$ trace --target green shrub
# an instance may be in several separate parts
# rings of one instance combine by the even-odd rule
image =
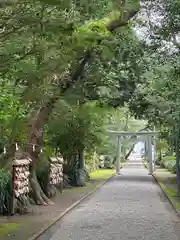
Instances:
[[[112,169],[113,167],[113,158],[110,156],[105,156],[104,163],[104,168],[107,169]]]
[[[3,169],[0,169],[0,214],[5,214],[10,213],[10,209],[12,197],[12,185],[11,176],[10,172]]]
[[[157,165],[161,165],[162,161],[163,160],[159,157],[161,156],[157,156],[156,163]]]
[[[87,168],[90,172],[97,170],[99,167],[99,157],[97,153],[91,152],[85,152],[85,164]]]
[[[167,161],[176,160],[176,157],[174,156],[165,156],[163,159],[163,161],[169,160]]]
[[[160,161],[160,166],[161,168],[165,168],[165,166],[163,161],[164,160]]]
[[[172,173],[176,174],[176,161],[172,168]]]
[[[162,159],[161,166],[163,166],[164,167],[173,173],[176,173],[176,157],[174,156],[166,156]]]

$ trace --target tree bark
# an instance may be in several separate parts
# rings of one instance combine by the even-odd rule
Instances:
[[[37,205],[52,205],[53,203],[45,194],[42,189],[40,185],[39,184],[38,179],[37,181],[36,169],[33,167],[31,170],[30,180],[31,192],[31,196]]]
[[[79,150],[78,159],[79,157],[79,169],[84,169],[85,167],[84,153],[84,150]]]
[[[178,130],[176,138],[176,171],[177,187],[177,196],[180,197],[180,134],[179,136],[180,130],[178,126]]]
[[[36,169],[37,163],[41,149],[43,146],[43,139],[44,127],[52,111],[55,101],[56,103],[56,98],[54,97],[42,105],[37,107],[33,110],[29,119],[27,143],[25,147],[15,154],[17,159],[21,159],[27,157],[29,157],[32,161],[30,165],[30,190],[31,196],[36,203],[42,205],[53,204],[53,203],[44,193],[37,179],[36,173]],[[33,144],[35,147],[34,151],[33,149]]]
[[[162,159],[162,150],[160,148],[159,153],[159,160],[161,163]]]

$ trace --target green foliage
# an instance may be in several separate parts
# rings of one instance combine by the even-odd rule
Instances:
[[[137,132],[141,130],[146,127],[147,122],[142,120],[137,120],[132,116],[130,114],[128,107],[122,107],[120,108],[114,109],[110,109],[108,113],[108,116],[105,121],[105,126],[107,130],[122,131],[133,131]],[[111,135],[108,135],[103,138],[103,143],[99,150],[99,153],[103,155],[107,155],[114,156],[116,155],[117,145],[117,138]],[[125,155],[127,150],[131,149],[131,148],[136,140],[137,139],[130,138],[132,139],[126,138],[122,140],[122,144],[126,147],[122,150],[124,157]]]
[[[172,156],[167,156],[165,157],[164,157],[161,163],[162,164],[163,164],[165,168],[166,168],[173,173],[176,173],[176,157]]]
[[[160,28],[159,32],[165,39],[169,41],[169,40],[172,41],[172,36],[179,34],[180,30],[180,13],[179,15],[180,9],[180,1],[178,0],[166,0],[164,6],[164,16],[161,29]],[[178,45],[178,41],[176,42],[175,38],[174,44],[177,45]]]
[[[89,171],[90,172],[96,171],[99,167],[99,156],[96,152],[92,153],[94,152],[85,152],[85,164],[87,168]]]
[[[23,139],[23,131],[19,132],[20,127],[22,128],[23,123],[24,125],[24,121],[26,118],[27,110],[28,108],[25,109],[25,106],[21,105],[17,96],[13,94],[13,92],[2,89],[0,99],[0,122],[1,136],[1,140],[4,144],[8,144],[10,139],[12,140],[14,139],[18,139],[19,141]]]
[[[58,115],[54,115],[52,120],[50,122],[49,129],[49,133],[50,137],[49,144],[54,147],[60,149],[64,156],[70,157],[77,154],[77,150],[80,149],[92,150],[100,144],[101,140],[100,140],[103,133],[103,127],[102,129],[103,122],[103,118],[104,110],[95,105],[97,103],[91,103],[85,104],[79,106],[61,105],[61,109],[60,118]]]
[[[148,119],[149,125],[152,126],[156,125],[156,129],[160,131],[159,137],[164,140],[167,144],[166,148],[172,152],[176,151],[177,152],[180,147],[176,144],[180,138],[179,132],[180,112],[180,107],[179,82],[180,76],[179,65],[180,61],[179,54],[180,47],[178,35],[180,33],[179,16],[179,1],[166,0],[168,1],[160,1],[158,5],[156,1],[152,1],[146,5],[150,15],[157,14],[161,19],[161,24],[157,24],[153,19],[149,19],[150,24],[146,26],[149,31],[149,41],[147,42],[148,48],[148,53],[144,55],[146,64],[146,69],[143,75],[141,75],[142,81],[129,104],[131,111],[139,118]]]
[[[11,177],[10,173],[2,169],[0,169],[0,214],[8,213],[12,199],[11,198]]]
[[[11,1],[0,8],[1,19],[0,24],[1,29],[0,36],[1,41],[0,46],[0,86],[1,90],[9,100],[8,107],[1,109],[1,118],[3,118],[1,131],[6,143],[10,139],[15,139],[21,142],[27,135],[26,126],[29,113],[33,108],[44,104],[45,100],[53,96],[61,96],[61,90],[77,67],[86,50],[90,50],[92,54],[92,58],[83,72],[83,81],[74,85],[70,93],[72,102],[76,94],[78,98],[85,98],[85,100],[101,100],[103,104],[108,102],[112,105],[120,105],[127,101],[132,92],[135,88],[138,81],[138,75],[136,78],[137,66],[136,59],[140,57],[141,53],[140,49],[141,45],[132,32],[128,27],[114,34],[110,33],[107,28],[108,23],[119,18],[121,7],[118,2],[119,8],[115,7],[114,1],[110,2],[106,0],[89,2],[81,1],[52,1],[53,6],[47,1],[36,1],[28,0],[26,3],[23,0],[19,1]],[[7,104],[7,99],[2,98],[3,104]],[[22,125],[25,132],[21,133]],[[133,2],[128,1],[128,7]],[[124,70],[119,72],[123,65]],[[125,84],[129,86],[124,90]],[[6,109],[6,114],[4,114],[4,109]]]
[[[166,140],[158,140],[157,139],[156,144],[157,151],[167,150],[168,148],[168,144]]]
[[[21,224],[17,223],[9,222],[11,223],[6,223],[0,224],[0,236],[2,237],[6,237],[13,233],[15,231],[19,228],[20,228]]]
[[[114,169],[105,169],[101,170],[98,170],[94,172],[91,173],[90,176],[91,179],[106,179],[114,175],[115,173]]]
[[[114,168],[113,161],[113,157],[111,156],[105,156],[104,159],[104,168],[107,169],[113,169]]]
[[[53,153],[53,149],[60,149],[65,159],[65,167],[73,174],[78,167],[79,155],[84,151],[89,153],[94,152],[103,144],[106,128],[103,121],[106,117],[107,106],[117,107],[122,106],[128,101],[139,83],[142,66],[141,58],[143,54],[143,46],[133,32],[129,21],[139,9],[139,0],[133,1],[129,0],[124,2],[103,0],[99,1],[64,1],[52,0],[51,4],[48,0],[35,1],[31,0],[5,1],[0,7],[0,86],[1,93],[0,102],[0,116],[1,152],[4,145],[9,145],[8,154],[12,155],[11,142],[17,142],[23,145],[30,146],[35,142],[49,147],[46,158],[38,160],[33,157],[33,162],[37,169],[38,180],[45,192],[45,177],[47,173],[48,166],[47,156]],[[32,155],[30,148],[26,148],[27,154]],[[5,155],[1,155],[2,159],[6,162]]]
[[[96,21],[98,22],[92,21],[91,21],[86,24],[85,24],[77,29],[74,33],[74,35],[77,39],[77,41],[82,42],[82,41],[85,42],[85,41],[88,42],[88,40],[91,44],[95,43],[98,44],[98,41],[104,39],[110,35],[110,33],[107,29],[106,25],[101,21]]]

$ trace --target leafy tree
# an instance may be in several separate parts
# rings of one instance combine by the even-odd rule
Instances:
[[[165,1],[159,1],[157,5],[157,1],[155,1],[150,3],[150,16],[155,15],[160,18],[160,22],[158,25],[150,18],[149,25],[147,27],[149,35],[149,41],[147,43],[151,48],[149,55],[146,59],[147,67],[147,72],[141,77],[144,79],[144,83],[140,85],[133,97],[134,97],[130,103],[130,107],[137,117],[148,119],[150,125],[155,124],[157,128],[161,131],[161,137],[166,139],[172,151],[176,151],[177,180],[178,186],[178,196],[180,193],[180,165],[179,167],[180,155],[179,151],[180,147],[179,123],[180,118],[179,105],[179,75],[180,77],[179,64],[180,59],[179,56],[179,44],[178,35],[180,31],[179,18],[179,1],[174,1],[169,0]],[[154,52],[155,48],[157,52]]]
[[[26,113],[22,116],[26,117],[21,126],[25,131],[23,134],[23,140],[14,134],[13,138],[13,142],[19,141],[26,147],[22,147],[20,151],[20,157],[27,155],[31,157],[32,161],[30,182],[33,195],[37,204],[50,204],[52,203],[43,192],[37,180],[36,171],[37,164],[44,138],[44,130],[52,113],[58,101],[73,92],[72,99],[73,99],[78,88],[83,91],[83,96],[88,100],[102,99],[102,103],[106,102],[113,91],[114,93],[111,105],[121,105],[128,100],[134,90],[139,79],[137,70],[136,47],[133,42],[134,38],[129,26],[129,20],[135,16],[140,7],[139,0],[134,1],[130,0],[124,1],[107,1],[93,2],[88,5],[83,1],[53,1],[51,5],[48,0],[35,2],[31,0],[25,1],[8,1],[1,5],[0,12],[1,16],[0,25],[0,40],[1,38],[0,49],[1,64],[0,66],[1,88],[10,88],[15,89],[13,96],[17,97],[18,103]],[[114,44],[116,50],[113,55],[119,54],[117,41],[121,40],[123,52],[120,52],[121,59],[116,57],[111,61],[109,67],[109,59],[102,57],[107,55],[109,46]],[[117,99],[119,92],[121,97],[119,102],[115,104],[112,102]],[[92,86],[88,86],[94,79],[95,91]],[[127,42],[128,28],[131,33]],[[101,67],[100,77],[96,76]],[[104,70],[107,77],[102,81],[104,74]],[[36,147],[35,151],[31,150],[34,144]],[[8,155],[12,145],[10,144],[7,154]],[[109,74],[109,69],[113,66],[113,70]],[[119,68],[123,70],[120,72],[115,70]],[[122,64],[117,63],[120,59]],[[98,67],[94,65],[97,61]],[[83,119],[83,124],[87,124]],[[83,132],[83,138],[86,139]]]
[[[91,151],[96,149],[101,143],[102,137],[104,136],[103,131],[103,127],[104,117],[106,114],[105,110],[99,107],[95,101],[91,103],[85,103],[81,105],[74,105],[74,106],[61,103],[61,111],[57,114],[52,115],[52,119],[50,119],[49,126],[49,137],[50,137],[48,145],[52,146],[54,148],[60,149],[61,153],[63,153],[64,159],[68,161],[68,169],[70,172],[75,170],[77,166],[77,168],[84,169],[84,158],[83,160],[84,151]]]

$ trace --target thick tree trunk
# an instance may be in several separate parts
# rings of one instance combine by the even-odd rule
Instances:
[[[176,141],[176,168],[177,184],[177,196],[180,197],[180,140],[179,135],[177,132]]]
[[[162,160],[162,150],[160,148],[159,153],[159,162],[163,161]]]
[[[30,181],[31,189],[31,195],[34,200],[36,204],[41,205],[52,205],[53,203],[45,194],[42,189],[37,179],[35,168],[34,167],[31,171]]]
[[[41,148],[43,145],[43,139],[44,127],[51,113],[55,102],[56,102],[56,98],[52,98],[43,106],[37,109],[30,120],[29,131],[29,136],[28,140],[29,146],[28,144],[27,150],[28,154],[32,160],[31,169],[30,181],[31,187],[32,196],[36,203],[42,205],[53,204],[52,202],[44,193],[38,182],[36,174],[36,167]],[[35,146],[35,150],[33,152],[33,145]]]
[[[87,178],[87,173],[85,169],[84,151],[83,149],[82,149],[78,151],[78,168],[76,176],[76,185],[79,186],[84,186]]]
[[[31,198],[30,200],[29,196],[22,196],[20,197],[15,199],[14,208],[14,212],[19,213],[17,214],[22,214],[29,213],[33,212],[33,209],[31,203]]]
[[[78,155],[79,163],[79,169],[84,169],[85,167],[84,153],[84,150],[80,150]]]
[[[32,161],[30,165],[30,196],[32,197],[36,204],[45,205],[49,204],[53,204],[53,203],[44,193],[37,179],[36,172],[36,168],[40,152],[43,145],[43,137],[44,127],[52,111],[56,98],[52,98],[42,106],[40,106],[33,111],[29,119],[28,134],[27,143],[25,147],[20,151],[16,153],[16,157],[20,159],[26,157],[30,157]],[[33,148],[34,145],[34,150]]]

